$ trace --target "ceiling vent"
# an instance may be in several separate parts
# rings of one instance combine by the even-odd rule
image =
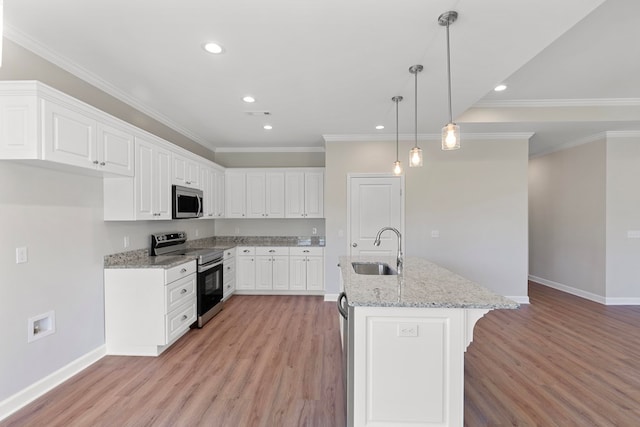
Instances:
[[[268,116],[272,114],[268,111],[246,111],[246,114],[252,116]]]

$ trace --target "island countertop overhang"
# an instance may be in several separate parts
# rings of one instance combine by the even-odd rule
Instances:
[[[402,274],[396,275],[366,275],[355,273],[351,262],[384,262],[395,268],[396,262],[395,257],[365,256],[350,257],[344,256],[339,258],[342,279],[349,306],[380,307],[449,308],[484,309],[513,309],[519,306],[516,302],[492,292],[484,287],[423,258],[413,257],[405,257]]]

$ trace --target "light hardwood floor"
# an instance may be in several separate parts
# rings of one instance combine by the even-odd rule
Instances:
[[[159,358],[107,357],[2,422],[0,426],[180,426],[295,427],[299,426],[344,427],[345,412],[338,324],[335,305],[316,297],[234,296],[223,311],[201,330],[193,330]],[[465,356],[465,425],[471,427],[494,426],[640,426],[640,307],[607,307],[531,283],[530,288],[531,303],[516,310],[492,311],[477,323],[472,343]]]

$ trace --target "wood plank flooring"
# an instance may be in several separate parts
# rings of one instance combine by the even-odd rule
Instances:
[[[335,303],[324,303],[321,297],[233,296],[224,310],[201,330],[193,330],[158,358],[136,357],[106,357],[2,422],[0,426],[125,426],[344,427],[345,411],[338,324]],[[599,426],[640,426],[640,307],[600,305],[530,282],[530,304],[515,310],[492,311],[477,323],[472,343],[465,356],[465,426]]]
[[[324,303],[322,297],[278,296],[234,296],[225,305],[225,309],[199,330],[192,330],[158,358],[108,356],[0,423],[4,426],[236,426],[259,427],[294,426],[343,427],[345,417],[345,402],[342,378],[342,363],[336,303]]]
[[[529,287],[530,305],[523,305],[519,310],[499,310],[491,312],[477,323],[474,333],[474,339],[465,356],[465,425],[470,427],[487,426],[599,426],[640,427],[640,306],[605,306],[530,282]]]

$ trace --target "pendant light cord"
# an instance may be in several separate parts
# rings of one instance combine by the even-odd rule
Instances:
[[[399,112],[398,114],[399,107],[398,105],[400,100],[397,96],[395,99],[396,109],[396,162],[399,161],[399,151],[398,147],[399,133],[399,124],[398,126],[399,118]]]
[[[417,98],[418,92],[417,88],[418,82],[417,83],[418,70],[416,70],[415,74],[414,72],[415,77],[414,92],[415,114],[414,119],[414,148],[417,148],[417,119],[418,103]]]
[[[446,29],[447,53],[447,63],[448,85],[448,93],[449,115],[450,118],[449,123],[453,123],[452,116],[452,110],[451,87],[451,81],[450,58],[450,51],[449,28],[450,24],[447,20]]]

